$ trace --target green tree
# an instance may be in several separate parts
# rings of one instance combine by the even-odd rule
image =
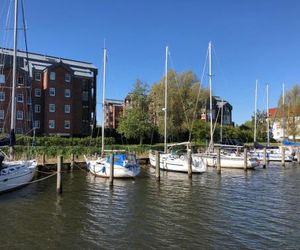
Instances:
[[[168,78],[168,93],[167,100],[168,98],[167,115],[167,123],[168,139],[169,141],[184,140],[188,139],[188,134],[192,128],[193,120],[196,111],[196,118],[200,118],[200,111],[204,101],[206,100],[207,90],[199,91],[199,81],[194,74],[190,71],[178,74],[174,71],[169,71],[167,76]],[[160,135],[164,135],[164,114],[163,110],[164,106],[165,90],[165,76],[160,81],[153,85],[150,92],[149,99],[150,103],[149,110],[152,122],[157,126]],[[198,93],[200,93],[198,105],[196,105]]]
[[[121,134],[126,138],[139,139],[141,145],[145,136],[149,135],[152,129],[152,125],[149,118],[148,109],[148,97],[147,99],[148,88],[147,84],[142,83],[140,80],[137,80],[134,85],[134,89],[128,96],[129,101],[129,105],[125,107],[123,115],[121,116],[119,125],[117,131]]]

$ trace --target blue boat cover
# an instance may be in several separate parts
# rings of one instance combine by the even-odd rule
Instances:
[[[282,144],[286,146],[295,146],[300,147],[300,143],[298,142],[293,142],[286,139],[284,140],[283,140]]]
[[[124,162],[126,159],[126,154],[115,154],[114,157],[114,164],[122,166],[124,166]],[[107,156],[109,157],[106,157],[106,162],[111,163],[111,156]]]

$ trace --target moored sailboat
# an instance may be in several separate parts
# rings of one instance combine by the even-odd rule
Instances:
[[[127,178],[136,177],[140,172],[140,167],[137,161],[135,154],[123,153],[119,151],[104,151],[104,139],[105,133],[104,135],[105,117],[105,99],[106,77],[106,67],[107,51],[105,47],[104,51],[103,68],[103,78],[102,113],[102,147],[100,156],[94,158],[85,156],[85,160],[87,165],[88,170],[95,176],[109,178],[110,176],[112,163],[113,161],[114,167],[113,176],[116,178]],[[109,153],[109,152],[113,154],[105,156],[105,153]]]
[[[15,135],[16,115],[16,97],[15,99],[16,94],[17,70],[17,44],[18,22],[18,0],[15,0],[14,19],[14,32],[13,65],[13,72],[11,94],[11,116],[10,133],[9,137],[2,140],[1,146],[8,145],[10,154],[9,157],[2,152],[0,159],[0,192],[4,192],[19,188],[23,186],[28,184],[34,177],[35,171],[37,164],[36,160],[13,160],[14,154]]]

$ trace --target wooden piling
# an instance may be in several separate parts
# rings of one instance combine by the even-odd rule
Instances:
[[[42,166],[45,167],[46,163],[46,159],[45,154],[44,152],[42,155]]]
[[[58,156],[57,159],[57,185],[56,189],[58,194],[62,194],[62,177],[61,175],[62,171],[61,173],[63,162],[63,158],[62,156]]]
[[[159,181],[160,181],[160,153],[161,152],[157,151],[155,157],[156,155],[156,162],[155,160],[156,166],[156,173],[155,171],[156,176],[156,180]]]
[[[187,155],[188,159],[187,158],[188,162],[188,177],[191,178],[192,178],[192,160],[191,149],[188,149]]]
[[[285,166],[285,149],[286,148],[282,147],[282,154],[281,163],[284,168]]]
[[[114,176],[114,153],[112,153],[111,156],[110,172],[109,181],[109,185],[112,186],[113,186]]]
[[[300,163],[300,150],[298,150],[297,153],[297,161],[299,165]]]
[[[217,149],[217,173],[220,174],[221,172],[221,150],[219,146]]]
[[[248,156],[247,153],[247,148],[245,148],[244,151],[244,170],[247,171],[247,159],[248,161],[247,156]]]
[[[266,168],[267,163],[267,159],[265,158],[267,158],[266,153],[266,146],[263,150],[263,168]]]
[[[71,155],[70,169],[70,171],[74,171],[73,170],[75,163],[75,157],[73,152]]]

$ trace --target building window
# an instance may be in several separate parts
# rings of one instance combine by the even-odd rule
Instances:
[[[89,93],[88,91],[83,91],[82,94],[82,100],[84,101],[88,101]]]
[[[70,129],[70,120],[66,120],[65,119],[64,124],[65,129]]]
[[[17,120],[23,120],[23,111],[17,111],[17,112],[16,116]]]
[[[70,105],[65,105],[64,108],[65,113],[70,113]]]
[[[39,120],[35,120],[34,123],[34,127],[35,129],[39,129],[40,127],[40,121]]]
[[[38,104],[34,105],[35,114],[36,113],[40,113],[41,111],[41,105]]]
[[[68,73],[66,73],[65,76],[65,82],[71,82],[71,75]]]
[[[5,82],[5,75],[4,74],[0,74],[0,84],[4,84]]]
[[[41,95],[41,89],[39,88],[35,88],[34,93],[35,93],[35,97],[40,97]]]
[[[67,98],[71,97],[71,90],[69,89],[65,89],[65,97]]]
[[[55,96],[55,88],[49,88],[49,95],[51,96]]]
[[[55,120],[49,120],[49,127],[50,129],[54,129],[55,127]]]
[[[41,81],[41,73],[35,73],[35,80],[37,81]]]
[[[5,99],[5,92],[0,92],[0,101],[4,101]]]
[[[4,110],[0,110],[0,120],[4,120]]]
[[[49,112],[55,112],[55,104],[49,104]]]
[[[56,73],[54,72],[50,72],[50,80],[54,81],[56,78]]]
[[[22,77],[18,77],[17,83],[20,85],[23,85],[24,83],[24,78]]]
[[[24,102],[24,95],[22,94],[17,94],[17,102],[22,103]]]

